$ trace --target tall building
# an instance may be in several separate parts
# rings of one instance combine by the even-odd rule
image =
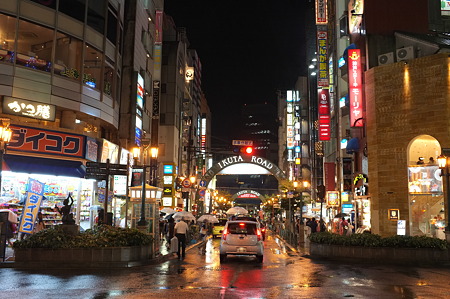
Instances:
[[[105,207],[114,212],[110,205],[104,203],[105,190],[103,185],[94,180],[85,179],[87,162],[127,163],[127,147],[122,152],[118,130],[120,117],[122,66],[123,50],[124,1],[28,1],[15,0],[0,2],[0,96],[2,104],[1,122],[4,127],[9,125],[13,133],[4,156],[9,172],[3,172],[0,202],[16,207],[24,203],[24,190],[29,179],[35,179],[45,183],[44,195],[47,199],[41,206],[46,218],[50,219],[51,211],[55,204],[62,205],[62,200],[71,194],[75,201],[73,210],[76,222],[86,229],[92,225],[93,216],[91,207]],[[125,215],[120,213],[121,199],[117,196],[118,213],[114,213],[115,219]],[[116,185],[116,195],[126,195],[126,190]],[[57,224],[56,220],[46,222],[46,226]],[[119,155],[121,151],[125,157]]]

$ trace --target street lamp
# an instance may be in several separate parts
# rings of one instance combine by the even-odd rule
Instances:
[[[446,212],[445,221],[446,222],[445,233],[447,241],[449,241],[450,237],[450,192],[449,188],[450,186],[449,181],[450,171],[449,173],[448,157],[443,154],[441,154],[437,159],[439,167],[441,170],[441,176],[445,177],[445,180],[443,185],[443,189],[446,201],[445,202],[444,207]],[[447,152],[450,151],[450,149],[443,149],[443,152]]]
[[[150,152],[151,158],[150,165],[144,165],[145,155],[145,150],[143,154],[142,165],[138,165],[140,154],[140,148],[136,147],[133,150],[134,163],[134,167],[138,168],[142,168],[141,183],[142,181],[141,202],[141,213],[139,221],[137,223],[138,226],[147,226],[148,224],[145,218],[145,212],[146,190],[146,176],[147,168],[150,168],[150,180],[152,185],[156,186],[156,170],[157,166],[158,148],[154,147],[150,148]]]
[[[2,120],[2,124],[0,127],[0,178],[0,198],[1,196],[1,192],[2,188],[1,188],[3,164],[4,154],[5,154],[7,145],[10,140],[12,135],[12,131],[9,127],[9,119],[0,119]]]

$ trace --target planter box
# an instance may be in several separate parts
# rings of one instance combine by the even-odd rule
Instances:
[[[30,248],[31,249],[18,248],[14,249],[15,253],[15,262],[17,266],[24,266],[59,267],[128,267],[148,263],[153,258],[152,245],[146,246],[120,247],[88,248],[56,249]]]
[[[360,260],[365,262],[382,263],[397,263],[402,264],[419,263],[430,264],[445,263],[450,261],[449,250],[442,250],[430,248],[400,248],[378,247],[368,247],[352,246],[334,245],[322,244],[311,242],[310,245],[310,255],[312,256],[345,259]]]

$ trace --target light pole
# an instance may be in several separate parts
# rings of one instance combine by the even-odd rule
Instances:
[[[11,138],[12,134],[12,132],[10,128],[9,129],[9,124],[10,120],[8,119],[0,119],[2,121],[2,125],[0,127],[0,196],[1,198],[2,182],[2,176],[4,153],[5,155],[7,145]]]
[[[145,161],[145,148],[143,154],[142,165],[138,165],[140,154],[140,148],[135,147],[137,148],[133,148],[133,155],[135,163],[134,162],[136,168],[142,168],[141,183],[142,181],[141,200],[141,209],[140,218],[136,225],[141,226],[147,226],[148,223],[145,218],[145,212],[146,190],[146,174],[147,168],[150,168],[150,180],[152,185],[156,185],[156,179],[155,170],[157,166],[158,149],[157,147],[153,147],[150,149],[151,157],[150,165],[144,165]]]
[[[448,156],[441,154],[437,159],[439,167],[441,170],[441,176],[445,177],[443,188],[445,199],[444,208],[446,213],[445,220],[446,224],[445,229],[445,234],[447,242],[449,242],[450,240],[450,193],[449,186],[450,188],[449,179],[450,174],[449,169],[448,160]],[[443,153],[447,153],[446,154],[450,153],[450,149],[442,149]]]

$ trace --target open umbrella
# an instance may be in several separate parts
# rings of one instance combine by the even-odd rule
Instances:
[[[177,220],[183,218],[186,220],[193,220],[195,222],[196,220],[192,213],[185,211],[180,211],[182,212],[177,212],[173,214],[172,214],[174,219]]]
[[[203,215],[199,217],[197,221],[200,222],[204,222],[204,221],[212,223],[219,223],[219,220],[213,215]]]
[[[14,223],[18,224],[18,215],[12,211],[8,209],[0,209],[0,212],[8,212],[8,221]]]
[[[226,214],[248,214],[248,211],[245,209],[241,207],[233,207],[228,210],[227,210]]]
[[[176,212],[176,211],[170,208],[166,207],[160,210],[161,213],[169,214],[172,214]]]
[[[338,218],[347,217],[350,215],[346,213],[339,213],[335,215],[334,218]]]

